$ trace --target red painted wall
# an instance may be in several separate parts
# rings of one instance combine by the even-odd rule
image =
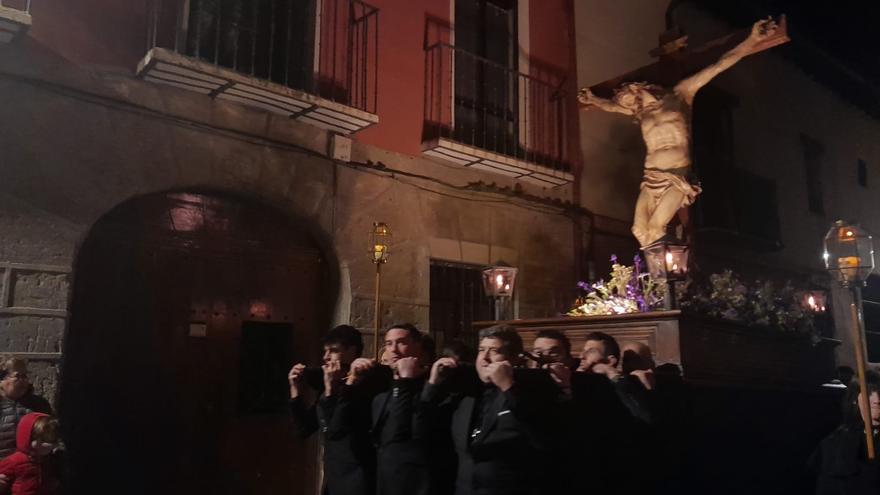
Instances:
[[[447,41],[452,0],[371,0],[371,4],[379,8],[378,96],[377,109],[381,123],[356,134],[356,140],[393,151],[413,155],[420,155],[425,99],[425,42]],[[29,37],[76,64],[104,66],[133,71],[145,52],[146,1],[92,0],[34,0],[32,5],[33,25]],[[530,62],[532,75],[557,82],[572,72],[568,29],[571,15],[567,0],[530,0]]]
[[[455,0],[374,0],[373,4],[380,8],[379,59],[379,94],[378,109],[380,124],[358,133],[357,140],[384,148],[413,155],[420,155],[424,105],[425,40],[436,42],[444,37],[436,25],[443,20],[450,23],[451,3]],[[571,65],[571,53],[569,32],[573,13],[569,11],[568,0],[530,0],[530,74],[557,83],[568,74],[574,79],[574,69]],[[571,99],[573,109],[575,104],[573,95]]]
[[[573,25],[573,13],[566,12],[568,0],[532,0],[529,13],[530,23],[530,74],[543,79],[554,80],[558,82],[557,77],[565,77],[569,70],[571,52],[569,35]]]
[[[375,0],[371,3],[380,9],[379,46],[379,87],[378,104],[379,124],[357,134],[357,140],[383,148],[412,155],[418,155],[421,151],[421,138],[424,109],[424,87],[426,26],[429,17],[448,21],[450,13],[450,0]]]

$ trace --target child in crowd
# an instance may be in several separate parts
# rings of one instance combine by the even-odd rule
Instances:
[[[24,416],[18,424],[16,440],[17,451],[0,461],[0,474],[5,475],[11,487],[11,495],[48,495],[58,493],[60,488],[59,480],[54,474],[49,457],[59,444],[59,424],[57,419],[48,415],[40,413],[31,413]]]

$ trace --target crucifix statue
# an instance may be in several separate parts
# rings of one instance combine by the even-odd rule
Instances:
[[[693,203],[701,188],[691,178],[691,110],[696,93],[716,76],[732,66],[746,56],[788,40],[782,18],[781,27],[771,19],[761,20],[755,23],[746,39],[727,51],[713,63],[672,84],[671,88],[644,82],[625,82],[614,89],[613,98],[599,98],[588,87],[579,90],[578,101],[588,109],[593,108],[632,116],[640,126],[647,151],[640,191],[635,208],[632,232],[643,248],[666,236],[666,227],[680,209]],[[682,49],[686,37],[666,44],[674,51]],[[728,38],[712,44],[717,47],[726,42]]]

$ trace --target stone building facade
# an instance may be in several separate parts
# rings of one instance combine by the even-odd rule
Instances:
[[[258,426],[241,413],[236,393],[246,323],[293,324],[294,358],[317,363],[320,337],[331,325],[346,323],[363,329],[368,350],[372,343],[374,267],[367,245],[373,221],[387,222],[394,234],[390,260],[383,268],[382,322],[409,321],[441,338],[445,329],[431,327],[431,265],[450,264],[472,272],[500,260],[520,268],[514,308],[517,317],[550,316],[566,308],[573,296],[586,212],[576,206],[577,124],[558,124],[576,113],[573,95],[573,78],[564,78],[574,59],[567,21],[571,2],[555,1],[552,9],[529,9],[529,1],[472,3],[511,14],[517,58],[504,76],[519,86],[518,115],[533,115],[525,96],[532,86],[553,89],[555,157],[551,167],[526,156],[449,140],[452,151],[438,151],[425,135],[428,77],[455,95],[449,74],[434,75],[427,70],[426,31],[441,24],[442,48],[453,47],[456,1],[375,2],[383,23],[368,33],[379,45],[368,49],[379,58],[363,72],[375,82],[375,105],[362,110],[302,90],[292,91],[248,74],[237,74],[210,62],[174,53],[164,84],[149,70],[150,40],[142,34],[159,2],[140,2],[123,10],[116,1],[71,2],[34,2],[26,16],[23,2],[0,12],[23,28],[0,46],[0,349],[30,359],[36,391],[60,402],[62,419],[79,439],[69,442],[79,467],[105,458],[83,446],[83,435],[95,435],[94,444],[112,449],[111,424],[125,431],[137,424],[88,422],[97,402],[111,396],[123,415],[144,416],[143,394],[172,407],[181,418],[201,418],[228,433],[210,445],[240,476],[233,483],[269,490],[295,483],[295,493],[308,493],[315,488],[314,442],[299,453],[286,453],[283,441],[266,448],[283,460],[236,459],[229,453],[254,443],[244,432],[271,426],[281,437],[286,427],[276,419]],[[276,236],[262,229],[262,238],[240,236],[233,230],[223,249],[244,246],[255,259],[264,245],[284,251],[281,240],[294,239],[278,260],[295,260],[247,275],[251,289],[240,288],[217,272],[239,273],[229,260],[212,264],[193,235],[206,229],[216,203],[280,226]],[[368,123],[363,131],[277,111],[279,102],[294,95],[327,113]],[[513,130],[518,151],[531,147],[539,120]],[[219,466],[197,449],[180,454],[182,463]],[[237,84],[250,90],[249,102],[215,96]],[[226,86],[208,94],[179,81],[200,84],[227,76]],[[167,218],[150,217],[155,201],[166,201]],[[183,243],[171,246],[151,237],[162,231]],[[199,286],[196,274],[204,266],[214,287]],[[225,216],[215,222],[218,232],[239,221]],[[295,481],[285,463],[301,458]],[[276,295],[261,293],[260,280],[273,286]],[[179,295],[174,311],[161,305]],[[138,433],[148,445],[152,426]],[[278,271],[292,269],[288,285]],[[175,259],[174,269],[155,261]]]

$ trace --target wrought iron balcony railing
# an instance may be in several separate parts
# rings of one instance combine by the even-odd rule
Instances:
[[[248,99],[261,106],[297,117],[309,106],[315,106],[314,101],[297,102],[264,93],[266,88],[251,88],[240,79],[222,77],[229,72],[300,92],[375,115],[377,98],[378,9],[358,0],[151,0],[146,37],[148,53],[157,53],[168,58],[179,55],[198,63],[197,67],[213,66],[222,71],[198,76],[189,72],[194,67],[183,63],[175,70],[153,71],[143,77],[165,83],[181,83],[180,77],[195,79],[182,84],[203,88],[212,95],[235,100]],[[233,92],[229,86],[238,86]]]
[[[0,7],[3,7],[20,11],[29,14],[31,5],[31,0],[0,0]]]
[[[571,181],[571,170],[567,154],[567,126],[566,96],[557,86],[445,43],[439,43],[428,48],[426,54],[426,68],[424,148],[426,153],[477,168],[494,168],[496,172],[515,177],[538,179],[551,185],[560,185]],[[471,148],[488,152],[493,156],[487,158],[479,153],[470,153]],[[448,140],[464,147],[444,146]]]
[[[31,18],[30,14],[31,0],[0,0],[0,43],[7,43],[20,36],[30,28],[31,24]]]

